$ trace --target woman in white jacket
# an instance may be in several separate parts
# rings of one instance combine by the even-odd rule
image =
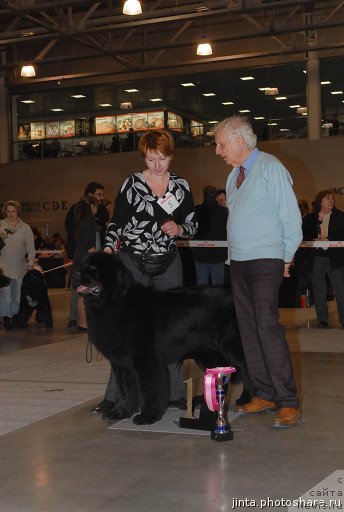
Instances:
[[[0,289],[0,314],[3,318],[4,325],[6,330],[11,330],[15,325],[15,317],[19,310],[20,298],[20,291],[23,278],[27,271],[33,268],[35,253],[34,239],[32,231],[29,225],[23,222],[20,216],[21,210],[19,202],[12,200],[8,200],[4,205],[2,211],[4,218],[0,223],[0,235],[5,244],[0,254],[0,266],[8,277],[11,278],[11,285]]]

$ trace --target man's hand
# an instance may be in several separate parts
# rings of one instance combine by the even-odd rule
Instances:
[[[290,277],[289,269],[291,264],[291,262],[286,262],[288,263],[285,263],[284,273],[284,277]]]

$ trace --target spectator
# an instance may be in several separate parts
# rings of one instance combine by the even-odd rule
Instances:
[[[203,190],[203,195],[204,199],[202,204],[196,206],[195,210],[198,222],[198,228],[197,235],[193,238],[196,240],[205,240],[226,241],[227,208],[220,207],[216,199],[218,190],[214,187],[210,186],[206,186]],[[195,263],[197,282],[198,286],[211,284],[216,285],[224,285],[225,263],[227,256],[227,248],[217,247],[212,248],[194,248],[193,252]]]
[[[73,258],[72,273],[76,272],[79,268],[84,258],[88,253],[96,251],[96,228],[95,217],[97,210],[97,205],[88,195],[80,199],[76,206],[74,211],[75,215],[75,242],[76,240],[75,250]],[[77,304],[78,318],[78,332],[87,332],[87,324],[85,311],[83,302],[83,298],[79,295]],[[72,290],[77,293],[74,285]]]
[[[88,197],[96,207],[95,221],[97,230],[96,237],[97,235],[97,249],[100,249],[103,245],[106,226],[109,218],[107,209],[101,202],[104,198],[104,186],[96,182],[91,182],[86,187],[84,193],[84,197]],[[73,260],[73,257],[76,245],[75,226],[75,210],[78,204],[77,202],[70,207],[67,213],[65,221],[65,227],[67,234],[67,244],[66,249],[69,260]],[[78,331],[77,305],[78,301],[78,295],[75,288],[72,289],[68,327],[71,333],[77,333]]]
[[[4,325],[6,330],[12,330],[15,326],[17,314],[19,310],[21,286],[23,278],[27,271],[32,269],[34,264],[35,252],[34,237],[30,226],[22,221],[20,217],[21,212],[20,203],[13,200],[8,200],[3,207],[2,212],[5,217],[0,223],[0,237],[4,240],[5,244],[0,253],[0,267],[11,280],[10,285],[0,289],[0,314],[3,318]]]
[[[38,229],[34,227],[32,230],[34,238],[34,242],[35,248],[36,251],[41,250],[42,250],[45,244],[45,243]]]
[[[105,206],[108,212],[109,220],[112,216],[112,206],[113,202],[108,199],[104,198],[101,202],[102,205]],[[108,225],[108,222],[107,223]]]
[[[216,200],[219,206],[226,208],[227,208],[227,201],[226,190],[224,189],[218,189],[217,191]]]
[[[310,210],[308,202],[306,199],[299,199],[298,202],[298,204],[300,211],[302,219],[307,215],[309,214]]]
[[[339,248],[333,248],[323,249],[320,248],[316,249],[309,249],[306,264],[306,268],[310,273],[312,285],[315,308],[317,316],[319,328],[328,328],[327,290],[326,275],[330,280],[335,293],[340,324],[344,329],[344,258],[343,249]],[[303,230],[304,240],[344,240],[344,212],[339,210],[335,206],[335,202],[333,194],[330,190],[323,190],[317,194],[313,207],[313,212],[306,216],[303,221]]]

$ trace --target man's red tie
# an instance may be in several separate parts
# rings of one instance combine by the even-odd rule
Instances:
[[[239,189],[241,185],[245,179],[245,172],[244,174],[245,169],[242,165],[241,167],[240,165],[239,172],[237,179],[236,184],[237,189]]]

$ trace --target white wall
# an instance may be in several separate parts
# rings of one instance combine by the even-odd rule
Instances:
[[[68,207],[81,197],[84,187],[91,181],[96,181],[105,185],[105,197],[112,199],[126,176],[132,172],[144,169],[140,152],[96,156],[23,161],[0,165],[0,203],[11,198],[23,202],[24,209],[22,217],[27,223],[48,223],[50,234],[57,231],[64,237],[64,219]],[[264,142],[259,145],[260,149],[270,152],[277,156],[289,170],[293,178],[295,192],[298,198],[305,198],[311,203],[318,191],[329,188],[337,188],[335,195],[337,207],[344,210],[344,137],[332,137],[314,141],[303,139]],[[215,154],[215,147],[175,149],[171,170],[184,177],[190,182],[196,203],[202,201],[202,190],[205,185],[211,185],[221,188],[225,186],[228,170],[223,160]]]

